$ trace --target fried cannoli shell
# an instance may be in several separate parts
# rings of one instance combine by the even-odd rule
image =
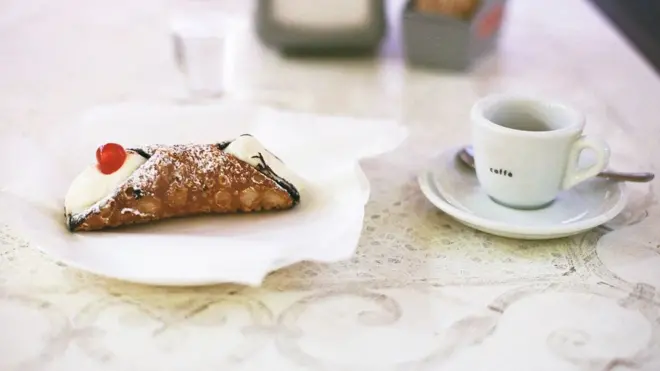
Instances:
[[[269,210],[280,210],[292,208],[297,202],[296,193],[278,183],[277,179],[222,150],[220,144],[199,145],[152,146],[131,150],[149,159],[107,197],[83,212],[66,216],[68,227],[71,231],[89,231],[155,221],[171,218],[214,213],[220,214]]]

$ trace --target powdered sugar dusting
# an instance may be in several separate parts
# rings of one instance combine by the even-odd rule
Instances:
[[[152,191],[158,182],[162,167],[169,167],[173,168],[171,179],[164,180],[174,186],[182,186],[195,189],[202,189],[209,180],[206,175],[216,171],[222,174],[233,170],[224,166],[225,159],[220,150],[212,144],[184,144],[180,145],[151,145],[138,148],[151,157],[141,166],[124,182],[117,187],[106,197],[102,199],[83,212],[70,216],[72,224],[85,219],[90,215],[98,213],[123,189],[130,187],[142,197],[148,195],[153,195]],[[136,215],[143,215],[137,210],[122,209],[121,213],[130,212]],[[234,173],[239,174],[238,169],[233,169]]]
[[[216,144],[180,144],[178,145],[152,145],[134,149],[138,153],[149,158],[121,184],[107,196],[82,213],[69,216],[69,225],[75,225],[85,220],[91,215],[99,213],[108,214],[113,207],[112,203],[123,191],[128,196],[139,200],[143,199],[142,205],[148,207],[158,207],[159,202],[166,202],[173,207],[186,202],[186,196],[190,191],[192,195],[190,201],[194,202],[196,195],[202,194],[206,197],[206,192],[217,184],[230,180],[244,184],[262,184],[268,178],[272,178],[280,189],[290,192],[279,183],[276,174],[265,173],[261,171],[258,175],[249,175],[249,179],[244,170],[237,162],[233,155],[226,153]],[[146,216],[150,214],[150,209],[140,210],[132,208],[123,208],[119,213]]]
[[[171,167],[173,170],[167,182],[174,185],[178,183],[192,189],[202,189],[209,180],[208,174],[215,173],[222,174],[230,170],[225,165],[226,161],[220,150],[213,145],[207,144],[189,144],[185,145],[155,146],[140,148],[152,157],[127,180],[127,185],[137,189],[148,191],[150,186],[157,182],[162,167]]]
[[[136,215],[138,216],[143,214],[138,210],[130,208],[124,208],[121,210],[121,214],[131,214]]]

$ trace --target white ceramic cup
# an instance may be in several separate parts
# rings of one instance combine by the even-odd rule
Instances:
[[[489,196],[497,202],[509,207],[521,209],[531,209],[540,208],[552,203],[559,193],[595,176],[607,166],[610,154],[608,145],[601,140],[581,135],[585,124],[585,116],[578,111],[560,103],[525,96],[494,95],[479,100],[471,110],[472,135],[476,172],[480,185]],[[585,168],[578,167],[579,158],[583,150],[593,151],[595,155],[595,163]]]

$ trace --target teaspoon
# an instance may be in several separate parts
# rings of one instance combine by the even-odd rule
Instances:
[[[654,174],[648,172],[628,173],[606,170],[596,175],[599,177],[615,181],[619,181],[636,182],[640,183],[649,182],[654,179]],[[472,146],[469,145],[462,148],[458,155],[461,161],[472,168],[475,167],[473,150]]]

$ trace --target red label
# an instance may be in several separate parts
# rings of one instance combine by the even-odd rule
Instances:
[[[503,5],[499,5],[488,11],[488,12],[482,19],[479,24],[477,28],[477,32],[479,37],[485,38],[489,37],[500,27],[503,15]]]

